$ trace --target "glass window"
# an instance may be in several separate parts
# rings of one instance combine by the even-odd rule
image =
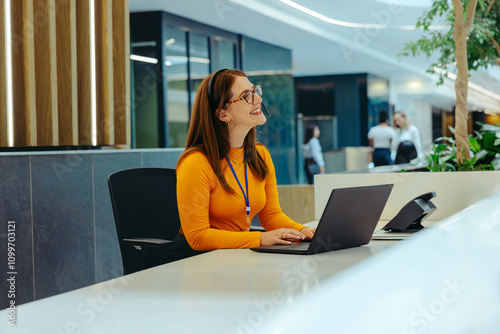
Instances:
[[[236,60],[235,54],[235,50],[236,46],[235,46],[234,42],[227,41],[219,39],[220,38],[215,38],[212,44],[213,49],[212,50],[212,73],[219,69],[223,68],[232,69],[236,68],[235,60]]]
[[[294,96],[294,83],[291,71],[291,51],[243,36],[243,65],[243,69],[253,84],[263,86],[263,101],[269,113],[266,124],[258,128],[258,140],[268,147],[271,154],[276,171],[276,175],[278,184],[284,184],[297,183],[297,167],[296,140],[296,122]]]
[[[186,142],[189,116],[188,85],[188,66],[186,36],[186,32],[176,27],[167,25],[164,43],[165,51],[165,59],[164,63],[166,82],[164,94],[166,98],[166,111],[168,123],[168,147],[184,147]]]
[[[159,137],[158,100],[157,102],[158,94],[157,89],[159,76],[157,72],[158,59],[155,41],[136,42],[131,44],[131,58],[133,61],[133,84],[134,104],[132,109],[134,129],[133,134],[133,147],[142,148],[151,148],[158,147],[159,141]]]
[[[191,100],[193,104],[194,102],[197,91],[203,79],[205,79],[210,73],[209,45],[209,40],[208,36],[192,33],[191,32],[189,40],[189,48],[190,74],[192,85],[191,96]]]

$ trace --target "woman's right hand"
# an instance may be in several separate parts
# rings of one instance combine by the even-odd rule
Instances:
[[[262,232],[261,235],[260,246],[267,246],[277,244],[290,244],[294,241],[302,241],[307,237],[302,233],[294,229],[284,228],[280,228],[282,229],[277,229],[272,231],[266,232]]]

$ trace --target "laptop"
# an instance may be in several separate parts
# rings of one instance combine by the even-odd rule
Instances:
[[[354,187],[333,189],[319,222],[314,236],[311,241],[301,242],[296,242],[289,245],[275,245],[250,248],[251,250],[260,252],[307,255],[354,247],[368,244],[374,232],[393,187],[393,184],[384,184],[382,185]]]

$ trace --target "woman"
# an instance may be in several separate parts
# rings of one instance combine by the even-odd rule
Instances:
[[[404,111],[398,111],[394,113],[393,118],[394,127],[396,128],[397,138],[395,142],[395,147],[397,151],[395,160],[395,164],[408,163],[412,160],[423,156],[418,129],[412,124],[410,119]]]
[[[304,161],[304,167],[307,178],[309,184],[313,184],[314,180],[314,174],[325,173],[325,165],[322,154],[322,149],[319,140],[320,131],[318,125],[310,124],[306,127],[303,147]]]
[[[396,137],[396,133],[394,129],[388,125],[388,116],[387,111],[383,110],[379,112],[378,120],[378,124],[370,129],[368,133],[368,137],[370,146],[374,148],[373,155],[373,162],[375,167],[384,165],[388,165],[392,164],[391,151],[390,152],[391,143],[394,139]]]
[[[294,222],[283,213],[279,205],[275,172],[269,152],[262,144],[256,142],[256,126],[266,123],[266,117],[261,110],[262,90],[260,86],[254,86],[242,71],[224,69],[216,72],[205,79],[200,85],[193,108],[185,151],[178,161],[177,168],[177,197],[181,226],[180,234],[175,238],[172,250],[177,253],[177,259],[186,257],[206,251],[224,248],[246,248],[279,244],[289,244],[293,241],[311,239],[316,230]],[[249,232],[252,218],[257,214],[266,232]]]

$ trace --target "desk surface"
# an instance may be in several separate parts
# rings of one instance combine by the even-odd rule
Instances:
[[[147,270],[17,307],[17,327],[9,327],[4,320],[0,325],[2,333],[144,333],[164,328],[170,333],[246,333],[280,308],[294,303],[296,299],[321,285],[327,279],[394,244],[394,241],[372,241],[369,245],[309,256],[256,253],[247,249],[231,250],[219,250]],[[0,318],[6,319],[6,309],[0,313]]]
[[[246,249],[238,250],[219,250],[181,261],[161,266],[113,280],[20,306],[16,309],[17,328],[7,326],[7,310],[0,311],[0,333],[58,333],[147,333],[161,331],[172,333],[321,333],[325,332],[385,334],[420,333],[467,333],[498,334],[500,326],[500,235],[500,192],[443,221],[403,241],[373,241],[367,246],[308,256],[255,253]]]

